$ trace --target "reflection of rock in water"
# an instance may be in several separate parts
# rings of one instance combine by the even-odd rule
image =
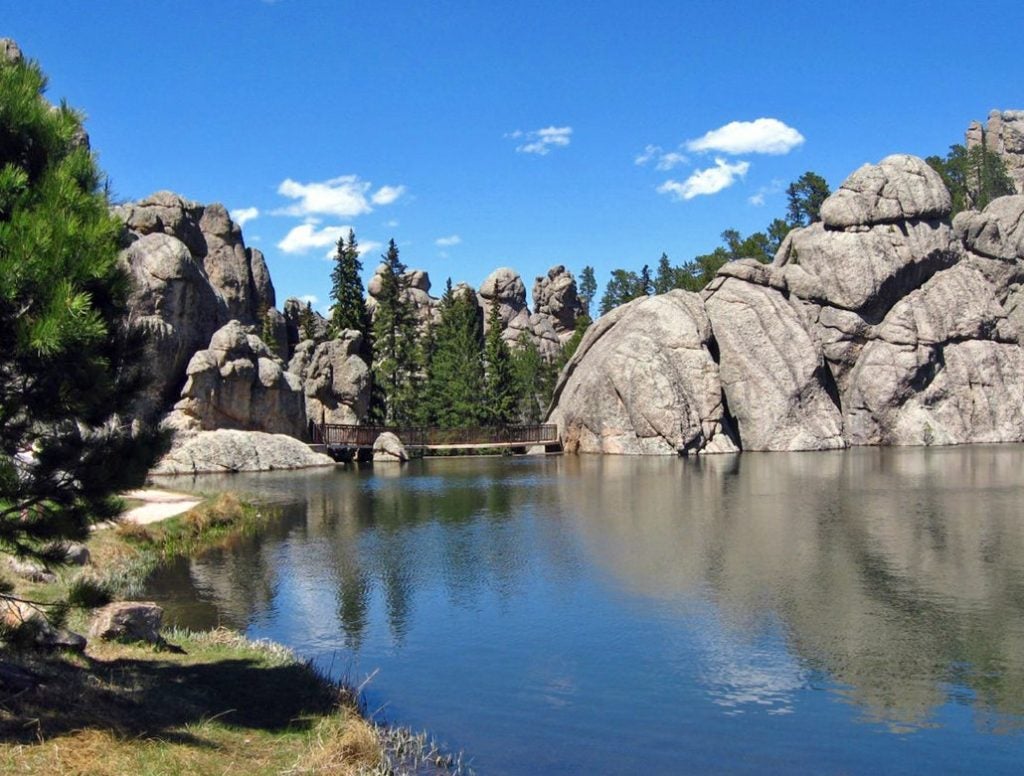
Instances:
[[[946,697],[943,683],[961,683],[976,691],[978,704],[1017,716],[1024,711],[1024,567],[1024,526],[1017,501],[1024,451],[1012,448],[931,449],[927,451],[868,449],[832,454],[746,455],[741,458],[654,462],[608,458],[566,461],[561,496],[595,555],[629,587],[645,595],[696,600],[710,594],[732,634],[756,635],[780,618],[791,646],[808,667],[827,671],[871,715],[894,722],[922,722]]]

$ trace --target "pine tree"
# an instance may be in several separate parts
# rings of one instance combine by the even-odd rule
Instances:
[[[449,278],[440,303],[440,320],[434,333],[432,353],[430,357],[425,401],[429,407],[428,422],[444,428],[475,426],[483,422],[481,403],[484,381],[481,322],[477,304],[468,294],[454,291]]]
[[[316,340],[316,330],[314,314],[310,301],[306,305],[300,313],[300,317],[299,321],[302,332],[303,339],[308,340]]]
[[[484,422],[492,426],[500,426],[515,422],[517,406],[516,387],[509,348],[503,338],[497,300],[490,304],[484,347],[485,380],[484,385]]]
[[[530,424],[539,422],[545,386],[545,364],[534,340],[525,329],[517,341],[517,348],[511,353],[512,370],[515,380],[515,388],[518,422]]]
[[[102,177],[83,138],[80,115],[65,105],[54,109],[42,96],[47,81],[37,65],[16,58],[0,61],[0,465],[0,550],[20,555],[56,561],[63,551],[53,542],[86,537],[90,523],[112,517],[119,509],[114,493],[142,482],[156,452],[157,433],[134,434],[118,419],[135,397],[141,340],[126,324],[129,278],[117,261],[122,225],[110,215]]]
[[[406,267],[400,260],[398,249],[393,239],[389,243],[381,273],[381,289],[378,295],[373,327],[374,358],[372,367],[375,395],[372,410],[376,421],[391,425],[404,424],[414,420],[421,369],[417,359],[417,334],[415,313],[407,297]]]
[[[331,310],[330,329],[331,337],[338,337],[343,330],[355,330],[367,335],[369,330],[368,317],[361,277],[362,265],[359,259],[358,245],[354,231],[350,228],[347,240],[339,238],[334,259],[335,265],[331,274],[332,287],[331,296],[333,303]]]
[[[597,288],[596,278],[593,267],[586,265],[582,270],[580,274],[579,293],[580,301],[582,302],[584,314],[589,317],[591,314],[591,304],[593,303]]]

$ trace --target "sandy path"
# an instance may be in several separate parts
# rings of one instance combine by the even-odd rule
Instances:
[[[124,512],[121,517],[122,521],[146,524],[166,519],[186,512],[199,504],[202,501],[191,494],[180,493],[156,489],[142,489],[125,492],[122,497],[147,502]]]

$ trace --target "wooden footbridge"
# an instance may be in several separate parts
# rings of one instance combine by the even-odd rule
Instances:
[[[448,451],[474,451],[497,449],[525,452],[527,448],[543,446],[547,452],[561,452],[561,446],[556,426],[552,424],[514,425],[498,427],[471,427],[447,429],[427,427],[413,427],[311,423],[309,430],[312,446],[323,450],[338,460],[365,460],[371,457],[373,444],[381,433],[390,432],[397,435],[411,455]]]

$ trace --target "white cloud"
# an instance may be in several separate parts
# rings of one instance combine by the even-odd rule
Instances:
[[[454,234],[449,236],[438,238],[435,242],[436,245],[440,247],[445,247],[457,245],[461,243],[460,235]]]
[[[634,165],[643,166],[656,159],[655,169],[662,171],[672,170],[676,165],[687,163],[689,159],[684,155],[675,151],[666,152],[662,147],[656,145],[648,144],[645,148],[643,152],[634,159]]]
[[[260,212],[257,207],[248,207],[231,210],[229,214],[232,220],[241,228],[246,223],[259,217]]]
[[[716,158],[714,167],[696,171],[683,182],[679,182],[671,179],[666,181],[657,188],[658,193],[669,194],[677,199],[688,200],[700,195],[708,195],[716,193],[732,185],[736,179],[744,177],[750,166],[749,162],[741,161],[734,164],[728,164],[724,159]]]
[[[634,164],[638,166],[643,166],[662,153],[664,151],[660,146],[649,144],[645,146],[644,151],[634,159]]]
[[[319,182],[302,183],[289,178],[284,180],[278,187],[278,193],[297,202],[284,208],[274,211],[274,215],[282,215],[304,217],[316,215],[327,215],[348,218],[371,212],[371,204],[387,205],[392,203],[405,193],[405,186],[382,186],[370,196],[371,182],[361,180],[357,175],[346,175]]]
[[[686,142],[686,147],[690,152],[717,151],[733,155],[749,153],[759,153],[777,155],[784,154],[804,143],[805,139],[797,130],[774,118],[759,118],[753,121],[733,121],[719,128],[710,131],[700,138]]]
[[[375,241],[367,241],[358,243],[357,250],[360,257],[369,252],[379,251],[383,246],[382,243]],[[325,259],[332,260],[336,257],[336,242],[331,244],[324,256]],[[343,227],[346,231],[346,236],[348,227]]]
[[[687,157],[677,152],[667,152],[660,157],[656,166],[656,170],[663,171],[670,170],[676,166],[688,162]]]
[[[309,221],[291,229],[277,245],[280,250],[289,254],[303,254],[314,248],[321,248],[327,246],[332,246],[331,253],[333,254],[337,240],[347,233],[350,227],[346,226],[328,226],[318,229],[316,221]]]
[[[385,225],[386,226],[390,228],[395,228],[399,226],[399,221],[396,219],[392,219],[388,221],[387,221]]]
[[[779,179],[773,179],[769,185],[760,187],[757,192],[748,198],[748,203],[759,208],[765,204],[767,196],[777,194],[783,190],[783,181]]]
[[[547,155],[552,148],[565,147],[570,144],[573,130],[570,126],[560,127],[551,126],[534,131],[524,132],[517,130],[505,136],[517,139],[524,138],[529,141],[516,147],[516,152],[543,155]]]
[[[383,185],[372,195],[372,202],[377,205],[388,205],[394,202],[405,193],[405,185],[393,186]]]
[[[310,294],[299,296],[299,300],[304,303],[311,305],[316,305],[319,300],[317,296]]]

